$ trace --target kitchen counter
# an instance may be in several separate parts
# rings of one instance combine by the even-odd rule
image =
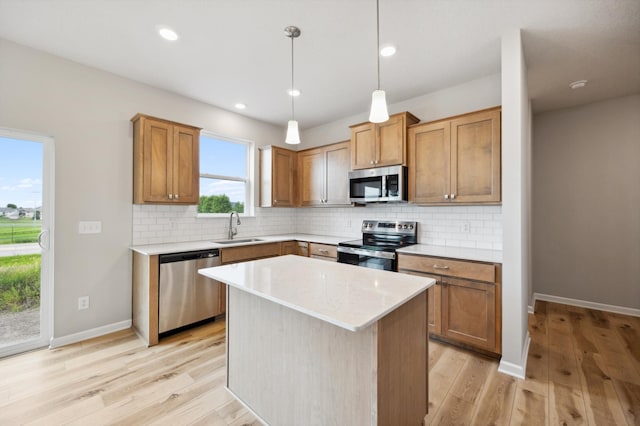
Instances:
[[[204,241],[182,242],[132,246],[130,249],[144,255],[153,255],[220,248],[242,246],[294,240],[324,244],[337,245],[341,242],[357,239],[352,236],[341,237],[310,234],[284,234],[280,235],[254,236],[242,236],[235,239],[240,240],[258,237],[261,241],[222,244],[215,241]],[[502,263],[502,250],[495,250],[419,244],[396,250],[400,253],[430,256],[443,257],[456,259],[497,263]]]
[[[227,284],[227,378],[227,389],[266,424],[279,425],[320,424],[355,425],[421,424],[428,410],[428,388],[427,289],[436,282],[432,279],[289,255],[203,269],[199,273]]]
[[[348,264],[336,263],[310,258],[290,255],[203,269],[199,271],[201,274],[270,301],[351,331],[358,331],[365,328],[425,290],[435,284],[436,280],[374,269],[354,267]]]
[[[465,248],[446,246],[439,246],[431,245],[418,244],[402,248],[397,250],[397,253],[429,256],[442,257],[465,260],[478,261],[496,263],[502,263],[502,251],[500,250],[477,249],[473,248]]]
[[[181,252],[203,250],[215,248],[223,248],[252,245],[294,240],[325,244],[337,245],[340,242],[354,239],[354,237],[344,237],[328,236],[308,234],[284,234],[280,235],[256,236],[244,236],[236,237],[236,240],[240,240],[252,238],[257,238],[262,241],[243,242],[237,242],[221,244],[215,241],[203,241],[181,242],[146,245],[131,246],[132,250],[144,255],[156,255]]]

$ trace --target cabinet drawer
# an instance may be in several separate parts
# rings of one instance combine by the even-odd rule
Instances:
[[[403,254],[398,257],[398,270],[409,270],[427,273],[457,277],[489,282],[495,282],[496,276],[496,268],[494,264],[479,263],[425,256],[405,255]]]
[[[315,243],[309,243],[309,255],[313,257],[314,256],[329,257],[337,259],[337,247],[332,245],[321,244]]]
[[[259,244],[247,246],[224,248],[220,250],[221,256],[221,262],[225,264],[230,263],[269,257],[280,256],[280,243],[269,243],[267,244]]]

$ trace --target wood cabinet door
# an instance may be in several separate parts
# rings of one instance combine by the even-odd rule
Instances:
[[[333,205],[346,205],[350,204],[349,195],[349,183],[348,176],[350,161],[350,146],[349,141],[329,146],[326,150],[325,159],[325,203]]]
[[[351,166],[352,170],[375,167],[374,162],[376,158],[376,134],[375,125],[372,123],[365,123],[351,127]]]
[[[295,204],[294,185],[293,184],[296,159],[294,152],[273,147],[272,158],[272,188],[273,206],[282,207],[293,207]]]
[[[193,204],[199,204],[199,133],[196,129],[174,126],[173,149],[173,198],[174,203]]]
[[[299,255],[299,246],[297,241],[286,241],[281,243],[281,255],[287,255],[291,254],[295,255]]]
[[[451,193],[456,196],[450,201],[457,202],[496,202],[501,200],[501,134],[500,111],[493,110],[481,112],[458,118],[451,121]]]
[[[419,203],[436,203],[447,202],[449,198],[450,180],[450,126],[448,121],[426,124],[409,128],[408,135],[408,155],[409,159],[408,196],[410,202]]]
[[[479,282],[447,277],[443,277],[441,286],[442,312],[442,328],[441,333],[443,337],[490,351],[495,351],[496,345],[495,284]]]
[[[321,149],[314,149],[308,151],[302,152],[298,154],[298,158],[300,181],[299,180],[300,190],[300,204],[303,206],[309,206],[320,205],[324,203],[325,195],[325,152]]]
[[[393,115],[385,122],[377,124],[377,137],[375,161],[375,167],[389,166],[394,165],[406,164],[406,148],[405,141],[406,125],[403,115]]]
[[[169,202],[169,194],[173,194],[173,126],[165,122],[144,119],[143,154],[143,202],[160,202],[164,203]]]
[[[404,270],[400,270],[397,272],[435,279],[437,283],[429,288],[427,294],[428,297],[427,302],[427,311],[428,333],[433,334],[440,335],[442,330],[441,323],[441,306],[442,302],[441,297],[441,286],[442,276],[436,275],[426,274],[414,271]]]
[[[226,309],[227,289],[227,285],[222,283],[220,283],[219,288],[219,313],[226,313]]]

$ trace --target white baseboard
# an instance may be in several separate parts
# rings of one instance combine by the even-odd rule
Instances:
[[[520,365],[505,361],[504,358],[501,359],[498,370],[501,373],[505,374],[521,379],[525,379],[526,369],[528,354],[531,338],[527,331]]]
[[[537,293],[533,294],[533,303],[535,307],[535,301],[539,300],[563,304],[580,307],[627,315],[640,317],[640,309],[631,308],[605,304],[581,300],[550,295]]]
[[[126,320],[116,323],[110,324],[103,326],[61,337],[52,337],[50,343],[49,348],[51,349],[86,340],[129,328],[133,325],[131,320]]]

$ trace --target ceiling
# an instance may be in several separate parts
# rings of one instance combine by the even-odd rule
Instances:
[[[0,37],[267,122],[284,126],[292,112],[289,98],[291,41],[284,34],[284,27],[295,24],[303,32],[295,42],[295,86],[303,92],[295,101],[296,118],[305,129],[369,110],[371,91],[376,88],[375,0],[0,0]],[[508,28],[521,28],[533,108],[536,113],[633,93],[640,93],[640,0],[380,0],[380,42],[396,44],[398,51],[392,58],[381,58],[381,83],[390,104],[500,72],[500,36]],[[177,42],[166,42],[156,34],[157,25],[168,25],[181,36]],[[584,89],[570,90],[569,82],[584,79],[590,80]],[[244,112],[233,109],[238,101],[248,105]]]

